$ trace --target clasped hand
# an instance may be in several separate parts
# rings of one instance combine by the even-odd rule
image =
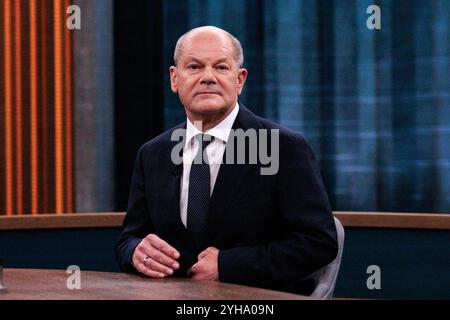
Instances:
[[[163,278],[172,275],[174,271],[179,268],[179,264],[176,260],[180,257],[180,253],[166,242],[154,234],[150,234],[142,240],[133,253],[132,262],[136,270],[145,275],[154,278]],[[187,275],[193,279],[198,280],[210,280],[214,281],[218,280],[218,258],[219,250],[214,247],[209,247],[198,255],[198,261],[188,270]]]

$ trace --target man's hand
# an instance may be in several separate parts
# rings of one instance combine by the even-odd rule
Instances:
[[[188,276],[192,277],[192,279],[199,280],[209,280],[216,281],[219,279],[218,274],[218,260],[219,250],[214,247],[209,247],[198,255],[198,262],[191,267],[187,272]]]
[[[179,252],[155,234],[150,234],[145,238],[144,238],[136,248],[133,254],[132,261],[134,267],[141,273],[150,277],[157,278],[163,278],[173,274],[173,270],[179,268],[179,263],[176,261],[180,256]]]

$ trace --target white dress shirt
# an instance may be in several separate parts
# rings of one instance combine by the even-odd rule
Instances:
[[[210,195],[212,194],[214,187],[222,161],[227,141],[234,122],[237,116],[239,109],[238,103],[236,103],[235,107],[227,117],[214,127],[203,133],[214,136],[214,140],[207,146],[206,151],[208,157],[210,168]],[[180,197],[180,213],[182,222],[186,228],[187,225],[187,208],[189,184],[189,180],[191,165],[199,147],[199,143],[194,137],[202,132],[187,118],[186,139],[186,143],[183,150],[183,170],[182,179],[180,179],[180,188],[181,192]]]

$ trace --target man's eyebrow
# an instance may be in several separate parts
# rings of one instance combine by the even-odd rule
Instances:
[[[199,64],[203,64],[204,62],[194,57],[190,56],[188,56],[186,60],[187,60],[186,63],[189,63],[193,61],[199,63]],[[229,61],[227,57],[222,57],[214,61],[214,64],[225,62]]]

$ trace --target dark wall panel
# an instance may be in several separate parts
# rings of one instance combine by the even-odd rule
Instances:
[[[120,211],[125,210],[128,196],[132,169],[138,148],[146,141],[163,131],[163,105],[162,56],[163,48],[162,1],[149,1],[143,0],[133,1],[132,5],[128,2],[119,0],[114,2],[114,40],[115,96],[115,158],[116,210]]]

